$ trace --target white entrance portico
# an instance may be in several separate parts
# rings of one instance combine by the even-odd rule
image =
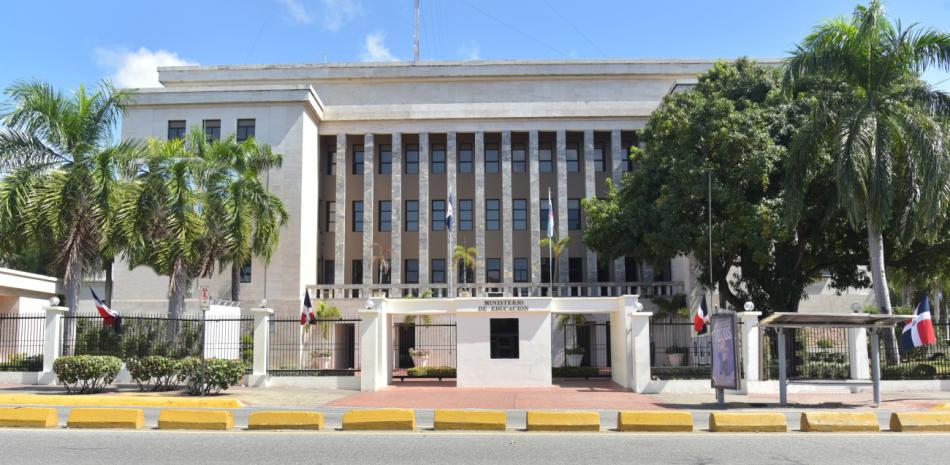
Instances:
[[[552,385],[552,359],[551,342],[552,320],[554,314],[608,314],[610,318],[610,353],[613,382],[636,392],[643,392],[650,378],[649,356],[649,312],[643,312],[636,295],[616,297],[564,298],[531,297],[511,298],[399,299],[371,298],[360,312],[361,326],[361,390],[378,391],[391,383],[394,360],[392,350],[392,324],[408,315],[454,315],[456,324],[457,387],[538,387]]]

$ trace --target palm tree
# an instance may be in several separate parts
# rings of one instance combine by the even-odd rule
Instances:
[[[0,172],[5,174],[0,191],[0,220],[10,234],[4,234],[4,240],[38,250],[51,247],[57,252],[52,266],[64,281],[66,302],[70,315],[75,315],[83,275],[90,275],[99,264],[112,262],[112,256],[101,256],[115,251],[105,246],[115,188],[115,165],[117,157],[131,157],[139,149],[138,144],[128,141],[115,142],[114,130],[132,94],[115,88],[107,81],[89,93],[83,85],[71,96],[67,96],[47,83],[36,81],[17,81],[5,90],[11,103],[0,119],[6,127],[0,130]]]
[[[318,321],[323,339],[328,341],[329,337],[329,333],[330,323],[325,320],[340,319],[342,315],[340,310],[336,307],[328,304],[325,302],[320,302],[319,306],[315,314]]]
[[[554,238],[542,238],[538,245],[543,249],[550,248],[554,256],[549,258],[551,266],[549,267],[551,274],[555,281],[559,281],[557,272],[559,259],[562,254],[569,246],[571,242],[571,237],[567,236],[559,239],[555,236]]]
[[[261,178],[268,170],[280,167],[283,156],[272,152],[271,147],[265,144],[259,144],[252,138],[239,143],[233,135],[219,141],[206,142],[204,133],[194,132],[191,136],[191,143],[195,148],[198,157],[213,164],[207,181],[209,226],[215,225],[212,232],[221,237],[221,243],[224,247],[221,266],[231,265],[231,301],[240,301],[240,273],[242,266],[254,257],[261,257],[268,263],[277,245],[280,228],[287,223],[288,214],[281,201],[277,196],[268,191]]]
[[[856,7],[853,17],[833,19],[821,24],[797,46],[785,63],[785,82],[792,91],[811,80],[824,79],[846,86],[847,97],[818,103],[812,116],[793,141],[787,186],[794,205],[799,205],[808,167],[823,154],[821,148],[828,147],[834,160],[838,197],[855,229],[866,226],[872,283],[877,305],[883,313],[892,314],[885,271],[883,231],[892,220],[896,220],[895,231],[909,241],[915,234],[930,233],[944,210],[950,185],[950,161],[947,156],[945,120],[950,114],[950,96],[934,89],[920,79],[921,73],[931,66],[950,71],[950,34],[912,25],[905,28],[899,21],[891,23],[880,1],[872,0],[868,5]],[[898,360],[896,337],[891,329],[885,340],[888,361]]]
[[[469,282],[469,270],[473,270],[476,264],[477,250],[475,247],[467,247],[463,245],[456,245],[452,259],[455,264],[461,262],[464,269],[462,275],[464,284]]]

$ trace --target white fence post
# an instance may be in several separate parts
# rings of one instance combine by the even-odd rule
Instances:
[[[611,323],[611,336],[612,344],[611,351],[612,377],[613,381],[628,389],[638,392],[645,392],[651,378],[650,349],[650,337],[649,333],[651,312],[643,312],[637,295],[625,295],[618,297],[619,303],[617,311],[612,314]]]
[[[53,365],[56,359],[62,355],[63,339],[63,317],[68,311],[68,307],[58,306],[58,299],[51,299],[52,305],[44,308],[46,313],[45,322],[45,327],[43,359],[43,370],[40,374],[37,384],[54,384],[56,381],[55,373],[53,373]]]
[[[740,385],[740,392],[747,395],[749,391],[749,383],[759,381],[759,375],[760,371],[759,362],[759,355],[760,347],[759,334],[757,325],[759,316],[761,316],[761,312],[753,311],[749,312],[741,312],[737,313],[741,324],[740,328],[742,371],[742,381]]]
[[[269,356],[269,344],[270,320],[275,310],[268,308],[255,308],[250,310],[254,317],[253,352],[253,360],[252,373],[249,377],[248,381],[248,385],[254,387],[266,387],[269,380],[267,373],[267,367]]]
[[[392,374],[387,355],[389,347],[388,332],[392,330],[387,326],[388,320],[385,308],[385,301],[381,299],[369,299],[368,301],[371,305],[359,310],[360,326],[360,363],[361,391],[375,392],[382,389],[390,384]]]
[[[857,380],[866,380],[870,379],[867,331],[865,328],[848,328],[848,345],[850,372],[850,378]]]

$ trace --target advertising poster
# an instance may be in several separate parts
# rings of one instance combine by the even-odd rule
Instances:
[[[737,338],[735,314],[731,313],[712,314],[711,323],[712,355],[713,355],[711,380],[712,388],[723,389],[739,389]]]

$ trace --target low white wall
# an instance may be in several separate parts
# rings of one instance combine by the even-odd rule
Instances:
[[[0,372],[0,384],[10,384],[33,385],[39,384],[39,372]]]
[[[361,378],[358,376],[269,376],[266,382],[267,387],[298,387],[315,388],[332,389],[353,390],[360,391]]]
[[[498,312],[500,313],[458,313],[456,319],[457,329],[457,387],[531,387],[551,385],[551,314],[546,312],[540,313]],[[519,359],[492,359],[490,355],[490,322],[491,318],[517,318],[519,322]]]
[[[710,379],[696,379],[694,380],[654,380],[650,382],[645,393],[650,394],[710,394],[715,392],[710,386]],[[881,392],[945,391],[950,391],[950,380],[881,380]],[[788,384],[788,393],[869,393],[873,390],[871,386],[846,386],[799,384]],[[757,381],[749,383],[749,394],[773,394],[777,396],[779,392],[779,381]],[[730,394],[736,392],[727,390]]]

